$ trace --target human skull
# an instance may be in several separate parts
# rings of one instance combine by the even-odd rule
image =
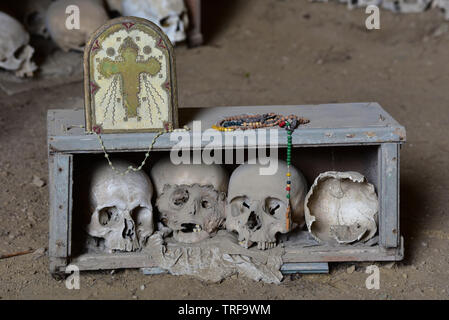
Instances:
[[[86,230],[89,235],[103,240],[105,249],[109,252],[118,251],[135,251],[141,249],[145,244],[147,239],[154,232],[153,217],[153,212],[151,204],[151,200],[153,192],[153,187],[151,181],[145,173],[141,171],[136,172],[132,171],[124,175],[116,174],[106,162],[96,167],[91,178],[89,199],[91,210],[89,222],[86,227]],[[116,161],[113,166],[120,171],[125,171],[131,163],[120,161]]]
[[[78,51],[82,51],[86,42],[89,38],[91,34],[109,20],[108,16],[101,1],[97,0],[58,0],[50,5],[46,13],[45,22],[49,33],[54,42],[64,51],[69,51],[70,49]],[[69,17],[66,13],[66,9],[70,6],[77,6],[79,9],[79,28],[67,28],[66,22]],[[72,13],[73,17],[76,18],[76,14]]]
[[[348,9],[352,9],[362,7],[366,7],[370,5],[373,5],[378,6],[381,4],[382,0],[351,0],[349,1],[345,0],[340,2],[346,2],[348,7]]]
[[[0,67],[9,70],[15,71],[15,74],[20,77],[28,76],[32,76],[37,67],[31,60],[34,50],[29,44],[29,35],[18,21],[10,16],[0,11]]]
[[[24,8],[24,17],[23,19],[24,25],[28,32],[34,35],[38,35],[48,39],[49,35],[45,22],[46,11],[52,2],[52,0],[40,0],[38,1],[26,1]]]
[[[362,240],[364,241],[368,240],[374,236],[377,230],[377,225],[379,202],[373,185],[367,182],[364,176],[356,172],[341,172],[329,171],[321,174],[316,178],[312,186],[305,199],[305,217],[307,226],[309,231],[318,241],[332,243],[336,241],[341,244],[350,243]]]
[[[286,197],[287,163],[278,159],[278,169],[275,175],[260,175],[261,165],[245,163],[239,166],[231,175],[228,192],[228,203],[226,209],[226,226],[228,230],[237,232],[240,245],[248,248],[256,242],[259,249],[263,250],[272,248],[276,246],[276,233],[289,233],[292,220],[301,227],[304,225],[304,210],[303,206],[306,193],[306,181],[301,172],[294,167],[290,166],[291,177],[287,178],[291,181],[290,199],[291,217],[287,211],[289,202]]]
[[[166,34],[172,43],[180,42],[186,39],[186,31],[188,27],[188,14],[183,0],[123,0],[122,3],[123,15],[128,16],[134,16],[147,19],[159,26]]]
[[[449,0],[434,0],[432,3],[432,7],[436,7],[442,9],[440,10],[444,10],[445,16],[445,20],[449,20]]]
[[[225,215],[226,193],[228,182],[228,174],[221,165],[185,164],[174,165],[169,158],[164,158],[154,165],[151,171],[151,176],[156,188],[157,198],[156,204],[161,216],[161,221],[173,231],[173,236],[178,242],[191,243],[198,242],[208,238],[217,231],[224,221]]]

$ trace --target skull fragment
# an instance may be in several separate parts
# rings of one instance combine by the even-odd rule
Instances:
[[[211,237],[223,224],[225,216],[226,193],[228,182],[227,172],[219,165],[191,164],[182,164],[176,165],[172,164],[169,158],[164,158],[154,165],[151,172],[151,177],[154,182],[157,194],[156,205],[160,213],[160,220],[172,230],[174,239],[184,243],[195,243]]]
[[[188,27],[188,14],[183,0],[123,0],[122,5],[123,15],[128,16],[134,16],[147,19],[159,26],[166,34],[172,43],[183,41],[186,39],[186,31]]]
[[[379,208],[378,199],[373,185],[367,182],[364,176],[356,172],[338,172],[331,171],[320,174],[316,179],[305,199],[305,217],[307,226],[309,231],[318,241],[322,242],[346,244],[368,240],[374,236],[377,230],[378,208]]]
[[[18,21],[10,16],[0,11],[0,67],[9,70],[15,71],[15,74],[20,77],[28,76],[32,76],[37,67],[31,59],[35,50],[29,44],[29,35]]]
[[[48,9],[46,14],[45,21],[48,32],[55,43],[64,51],[74,50],[78,51],[82,51],[86,42],[89,38],[91,34],[109,20],[108,16],[101,0],[59,0],[51,4]],[[66,14],[66,10],[72,8],[79,8],[79,26],[75,27],[76,13],[72,12],[73,20],[68,19],[71,17]],[[67,28],[67,21],[74,23],[73,28]]]
[[[121,175],[116,173],[105,163],[96,167],[91,178],[90,189],[90,205],[91,209],[90,220],[86,227],[87,233],[91,236],[99,239],[106,251],[110,252],[119,251],[125,251],[129,252],[141,249],[145,244],[148,238],[154,232],[153,217],[153,212],[151,204],[151,200],[153,192],[153,187],[151,181],[145,173],[141,171],[131,171],[125,175]],[[131,163],[123,161],[117,161],[113,166],[121,171],[125,171]]]
[[[228,195],[228,203],[226,209],[226,228],[230,231],[237,231],[240,245],[249,249],[256,242],[258,249],[264,250],[276,247],[276,234],[281,233],[286,233],[290,231],[293,222],[301,228],[304,224],[304,201],[307,190],[306,180],[300,171],[290,165],[290,175],[291,187],[290,196],[291,216],[287,211],[289,202],[286,196],[286,181],[287,165],[284,161],[278,160],[278,169],[275,175],[261,175],[259,170],[262,166],[258,164],[242,164],[232,173],[229,184]]]

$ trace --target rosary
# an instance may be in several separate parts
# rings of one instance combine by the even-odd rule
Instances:
[[[289,232],[291,225],[290,227],[291,215],[290,194],[291,188],[291,174],[290,169],[291,163],[292,133],[298,125],[310,122],[309,120],[294,115],[290,115],[286,117],[273,113],[266,113],[268,114],[249,115],[245,114],[236,116],[227,117],[211,127],[217,130],[227,132],[237,130],[244,130],[261,128],[274,127],[279,126],[277,127],[284,128],[287,132],[287,151],[286,160],[287,164],[286,183],[286,197],[288,202],[288,206],[286,212],[286,228]]]

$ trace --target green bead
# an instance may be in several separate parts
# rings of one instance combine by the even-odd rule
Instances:
[[[288,199],[290,199],[290,194],[287,194],[286,197]]]

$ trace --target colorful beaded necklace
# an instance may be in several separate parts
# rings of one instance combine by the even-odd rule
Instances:
[[[291,188],[291,174],[290,170],[291,164],[292,134],[294,130],[298,125],[310,122],[309,120],[294,115],[290,115],[286,117],[273,113],[266,113],[268,114],[256,115],[250,115],[244,114],[242,115],[227,117],[211,127],[220,131],[233,131],[238,129],[242,130],[262,128],[279,126],[281,128],[285,128],[287,132],[287,153],[286,160],[287,164],[286,183],[286,196],[288,203],[286,214],[286,228],[288,232],[292,226],[290,226],[291,216],[290,194]]]
[[[278,114],[272,113],[261,114],[252,115],[244,114],[225,118],[211,127],[219,131],[226,131],[243,130],[263,128],[271,127],[280,126],[280,123],[290,122],[293,129],[300,124],[305,124],[309,122],[307,119],[301,118],[295,115],[290,115],[286,117]]]
[[[287,231],[290,231],[291,225],[290,227],[291,215],[290,197],[291,185],[291,174],[290,170],[291,162],[292,137],[292,133],[295,128],[290,121],[284,121],[279,124],[280,128],[285,128],[287,131],[287,154],[286,158],[287,166],[286,180],[287,178],[286,185],[286,193],[287,191],[286,197],[288,202],[288,206],[286,212],[286,227]]]

